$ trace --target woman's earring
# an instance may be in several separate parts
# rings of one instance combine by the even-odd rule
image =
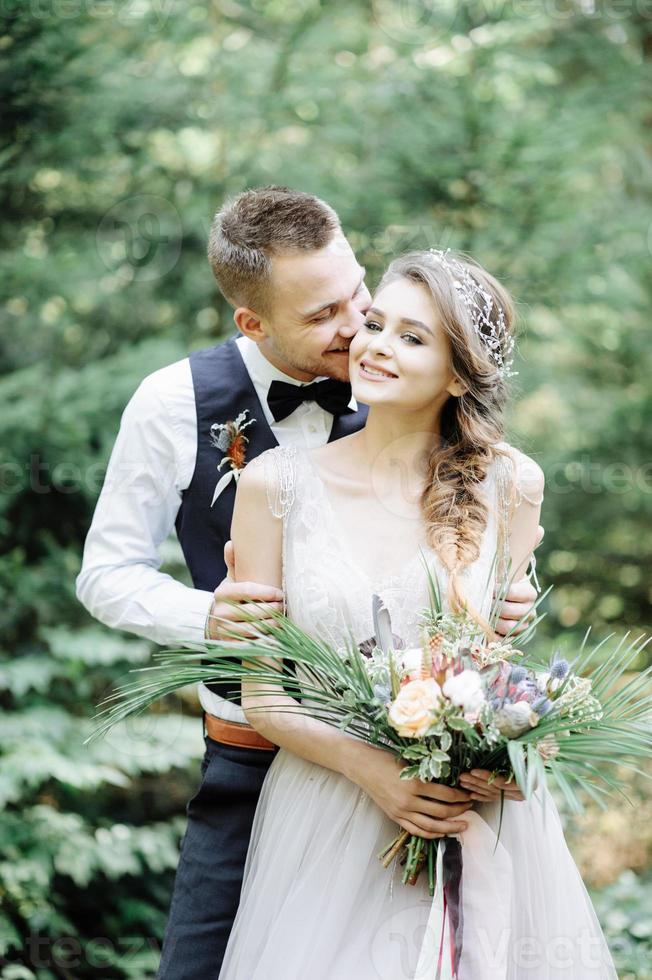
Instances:
[[[451,394],[455,397],[459,398],[463,397],[468,390],[459,379],[455,378],[451,384],[449,390]]]

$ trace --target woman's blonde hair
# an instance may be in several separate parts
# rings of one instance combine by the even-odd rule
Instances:
[[[487,524],[488,512],[480,487],[493,460],[502,453],[495,447],[503,438],[503,413],[507,398],[506,375],[497,365],[495,356],[489,355],[487,324],[479,325],[456,283],[448,261],[441,261],[442,252],[410,252],[393,261],[382,278],[379,289],[400,278],[422,285],[430,295],[441,325],[449,340],[452,369],[465,391],[458,397],[451,396],[442,410],[439,445],[432,452],[427,462],[426,484],[421,501],[429,543],[436,551],[449,574],[449,603],[454,612],[466,607],[458,577],[459,572],[478,558],[482,535]],[[507,290],[479,264],[464,254],[448,250],[445,257],[462,266],[481,290],[489,294],[492,301],[490,319],[497,327],[501,309],[503,314],[503,342],[509,344],[515,318],[514,304]]]

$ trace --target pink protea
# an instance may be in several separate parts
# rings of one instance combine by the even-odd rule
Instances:
[[[492,671],[498,669],[489,687],[490,693],[492,697],[502,699],[507,697],[511,672],[511,665],[503,661],[488,669]]]

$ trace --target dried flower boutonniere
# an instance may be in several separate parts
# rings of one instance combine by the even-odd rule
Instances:
[[[211,508],[221,493],[232,479],[237,483],[239,476],[245,465],[245,449],[248,439],[244,434],[246,427],[254,423],[257,419],[244,420],[249,410],[245,409],[236,419],[222,423],[215,423],[211,425],[210,436],[213,446],[226,454],[217,467],[218,473],[225,464],[231,468],[221,476],[215,488],[211,504]]]

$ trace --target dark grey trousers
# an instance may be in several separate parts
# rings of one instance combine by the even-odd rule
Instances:
[[[204,735],[206,748],[201,767],[201,781],[198,791],[187,805],[188,824],[182,843],[157,980],[217,980],[238,905],[245,861],[256,805],[265,775],[275,755],[271,750],[245,749],[223,745]]]

